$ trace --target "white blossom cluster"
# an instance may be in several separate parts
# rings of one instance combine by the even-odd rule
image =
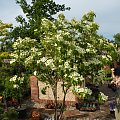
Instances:
[[[103,59],[107,61],[112,61],[112,57],[109,55],[102,55],[102,59]]]
[[[15,75],[11,78],[10,79],[9,81],[11,82],[15,82],[17,79],[17,75]]]
[[[79,80],[82,81],[84,80],[83,76],[78,73],[78,72],[75,71],[73,72],[69,75],[69,78],[73,79],[74,81],[78,82]]]
[[[52,59],[48,59],[45,63],[45,65],[50,67],[52,70],[56,69],[55,65],[54,64],[54,60]]]
[[[38,63],[42,62],[47,66],[45,67],[49,66],[52,70],[56,69],[54,62],[55,61],[51,58],[43,57],[39,60],[37,60],[37,64],[40,64]]]
[[[69,61],[66,61],[64,64],[64,68],[70,68]]]
[[[107,97],[104,93],[100,92],[99,95],[99,100],[100,102],[104,102],[108,100],[108,95]]]
[[[82,98],[84,98],[89,95],[89,97],[92,93],[92,92],[89,88],[85,87],[84,88],[79,86],[75,86],[73,90],[73,93],[79,97]]]
[[[26,49],[25,48],[27,49],[27,45],[30,44],[28,45],[33,46],[36,42],[36,40],[35,39],[31,39],[27,37],[24,39],[23,39],[19,37],[14,43],[13,46],[14,50],[18,50],[18,49],[22,48]]]
[[[25,37],[27,38],[21,39],[23,38],[19,38],[14,42],[13,46],[14,52],[9,55],[12,57],[12,58],[10,62],[10,64],[11,64],[17,61],[18,62],[20,60],[24,61],[25,65],[31,64],[33,61],[35,57],[35,56],[39,55],[37,56],[41,55],[41,52],[39,52],[38,48],[34,47],[36,46],[36,42],[38,42],[34,39],[32,39]]]
[[[87,43],[87,45],[86,52],[91,53],[96,53],[96,51],[94,47],[94,46],[89,43]]]
[[[18,82],[21,84],[22,84],[24,80],[24,77],[19,77],[16,75],[15,74],[12,78],[11,77],[9,81],[12,82],[13,82],[13,88],[19,88],[19,86],[16,82],[20,81]]]
[[[42,21],[42,29],[45,29],[43,28],[47,29],[51,28],[50,27],[54,29],[56,29],[56,26],[53,24],[54,23],[49,20],[45,18],[43,18]]]
[[[19,85],[18,84],[14,84],[13,87],[14,88],[19,88]]]
[[[33,60],[34,62],[34,56],[30,55],[32,56],[27,57],[24,62],[26,64],[24,65],[28,65],[32,64]]]

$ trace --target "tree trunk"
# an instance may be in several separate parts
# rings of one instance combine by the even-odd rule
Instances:
[[[55,87],[54,91],[55,103],[55,118],[54,116],[55,120],[57,120],[57,81],[55,81]]]
[[[63,113],[65,109],[65,103],[66,93],[64,93],[64,96],[62,106],[59,117],[59,120],[61,120],[63,117]]]

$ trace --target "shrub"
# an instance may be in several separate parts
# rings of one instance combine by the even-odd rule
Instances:
[[[7,120],[18,120],[18,113],[14,107],[10,107],[9,109],[8,107],[8,111],[4,112],[3,116],[4,118],[2,119]]]

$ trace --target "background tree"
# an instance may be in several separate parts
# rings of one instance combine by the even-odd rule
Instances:
[[[24,66],[19,65],[18,63],[10,65],[10,58],[11,60],[10,54],[12,50],[12,45],[13,41],[11,39],[11,35],[9,29],[11,29],[12,25],[13,24],[2,23],[4,22],[0,21],[0,95],[4,96],[5,97],[11,97],[18,98],[18,94],[16,93],[17,89],[14,84],[15,84],[15,82],[11,82],[9,81],[12,76],[18,74],[18,69],[19,71],[19,73],[25,73],[25,71]],[[28,88],[24,92],[24,89],[21,90],[22,95],[25,96],[25,94],[29,92],[28,90],[29,90],[28,78],[27,80],[25,79],[26,80],[22,80],[22,82],[21,87]],[[16,82],[19,83],[19,81]]]
[[[12,42],[10,38],[10,30],[12,26],[12,24],[3,23],[0,19],[0,52],[5,52],[10,51],[11,47],[11,44]]]
[[[3,23],[0,19],[0,86],[1,90],[0,91],[0,95],[3,95],[3,91],[5,90],[5,82],[7,78],[8,75],[9,77],[10,72],[10,68],[4,64],[7,64],[3,61],[6,59],[9,59],[10,58],[9,53],[11,47],[10,46],[11,41],[7,38],[9,38],[9,28],[13,25],[11,24]]]
[[[118,33],[113,36],[114,38],[114,42],[119,45],[120,45],[120,33]]]
[[[115,62],[120,63],[120,33],[118,33],[113,36],[114,40],[113,38],[114,45],[116,48],[118,53],[118,57],[114,60]]]
[[[95,77],[96,76],[98,71],[105,65],[103,64],[109,64],[117,54],[115,50],[114,45],[110,43],[104,38],[99,35],[98,35],[97,31],[99,27],[97,23],[94,22],[95,14],[95,13],[91,11],[87,14],[84,15],[80,21],[73,19],[69,21],[64,18],[66,17],[62,14],[59,15],[57,20],[53,21],[48,20],[50,19],[43,18],[41,22],[41,25],[39,25],[40,29],[40,32],[38,28],[35,33],[41,33],[40,40],[40,42],[34,39],[26,38],[22,39],[20,38],[13,43],[14,52],[10,55],[14,58],[13,59],[10,63],[18,62],[18,61],[26,67],[26,69],[31,70],[39,79],[40,80],[46,83],[47,86],[51,86],[55,100],[56,110],[54,111],[57,111],[57,85],[60,80],[63,84],[63,86],[61,86],[63,90],[64,97],[63,98],[63,106],[61,110],[61,116],[63,112],[65,107],[65,99],[67,92],[70,88],[71,86],[84,85],[80,87],[85,87],[85,79],[88,75],[91,76],[91,82],[98,83],[99,85],[99,81],[93,81],[93,77]],[[56,113],[55,118],[56,120],[57,118],[57,112],[54,113]]]
[[[63,3],[63,5],[57,4],[52,0],[32,0],[31,4],[28,4],[26,0],[16,0],[16,3],[20,6],[23,11],[24,15],[25,13],[26,18],[25,18],[20,15],[17,18],[16,16],[16,20],[19,24],[20,22],[20,25],[15,27],[13,30],[12,34],[15,40],[16,39],[19,37],[23,38],[27,37],[34,38],[38,40],[40,39],[40,33],[36,34],[35,33],[36,30],[40,31],[41,19],[43,18],[52,19],[50,20],[54,19],[53,16],[54,15],[61,11],[69,10],[71,8],[67,7],[67,9]]]

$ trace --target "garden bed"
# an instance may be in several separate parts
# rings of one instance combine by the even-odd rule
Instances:
[[[93,119],[108,120],[114,120],[114,114],[110,114],[108,103],[107,105],[105,104],[106,105],[101,105],[100,108],[100,110],[96,110],[95,112],[85,111],[80,111],[74,108],[75,109],[71,110],[70,109],[65,111],[63,114],[64,118],[64,120],[75,120],[79,119],[83,120],[84,119],[88,119],[93,120]],[[54,109],[38,108],[27,108],[27,115],[28,115],[27,119],[26,118],[21,120],[32,120],[34,119],[43,120],[46,118],[53,118],[54,116]],[[39,116],[34,117],[33,116],[32,117],[33,113],[37,115]],[[39,115],[38,114],[39,112]]]

